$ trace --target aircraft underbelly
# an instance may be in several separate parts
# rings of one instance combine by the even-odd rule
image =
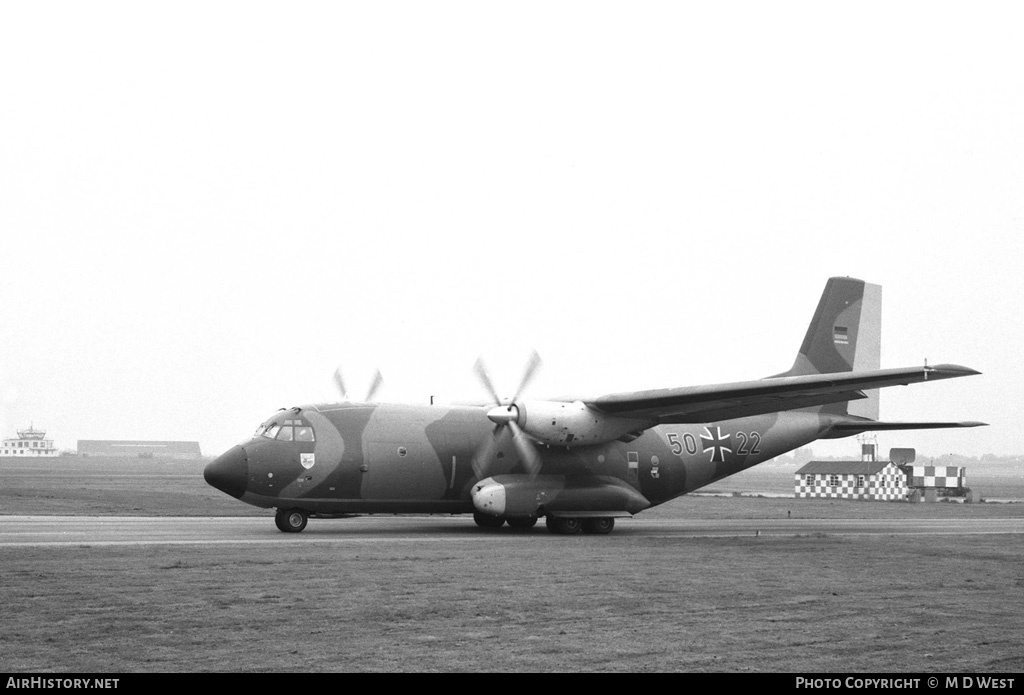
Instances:
[[[265,508],[299,508],[314,514],[330,515],[339,514],[460,514],[474,511],[472,505],[468,500],[379,499],[354,499],[311,497],[288,498],[247,493],[241,499],[248,504]]]

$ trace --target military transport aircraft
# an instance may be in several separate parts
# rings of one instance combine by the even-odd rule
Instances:
[[[203,476],[210,485],[251,505],[277,509],[276,524],[284,532],[302,532],[309,519],[380,513],[472,514],[480,527],[530,528],[542,517],[552,533],[609,533],[616,518],[631,516],[818,439],[845,437],[869,431],[978,426],[979,422],[879,422],[877,388],[979,374],[974,369],[948,364],[890,369],[879,369],[881,287],[850,278],[829,279],[791,369],[760,380],[623,393],[556,401],[521,399],[520,394],[540,363],[535,354],[513,399],[500,400],[481,361],[475,371],[494,400],[490,405],[424,405],[348,402],[282,408],[259,426],[253,436],[207,465]]]

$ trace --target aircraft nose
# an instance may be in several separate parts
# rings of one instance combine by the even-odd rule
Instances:
[[[232,448],[207,465],[204,471],[204,478],[208,484],[234,497],[239,498],[245,493],[248,480],[248,465],[247,456],[244,448],[239,445]]]

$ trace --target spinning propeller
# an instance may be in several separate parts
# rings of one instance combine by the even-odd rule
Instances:
[[[362,402],[371,402],[373,398],[379,389],[383,382],[382,376],[379,368],[375,373],[365,397]],[[334,380],[343,400],[348,401],[349,399],[341,371],[339,366],[334,375]]]
[[[519,425],[519,408],[516,404],[517,399],[532,379],[541,365],[541,357],[534,351],[527,363],[514,396],[505,402],[498,396],[482,359],[478,359],[474,366],[474,371],[497,405],[488,411],[487,416],[495,425],[491,435],[474,455],[473,468],[479,479],[487,478],[487,472],[493,462],[494,451],[499,437],[507,430],[511,432],[513,443],[524,465],[532,477],[536,476],[541,467],[540,456],[535,445],[524,433]]]

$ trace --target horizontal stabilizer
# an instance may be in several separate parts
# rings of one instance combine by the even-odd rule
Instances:
[[[973,421],[951,422],[906,422],[863,420],[851,419],[838,420],[832,424],[831,431],[844,436],[856,433],[870,431],[883,431],[929,429],[964,428],[987,426],[988,423]]]

